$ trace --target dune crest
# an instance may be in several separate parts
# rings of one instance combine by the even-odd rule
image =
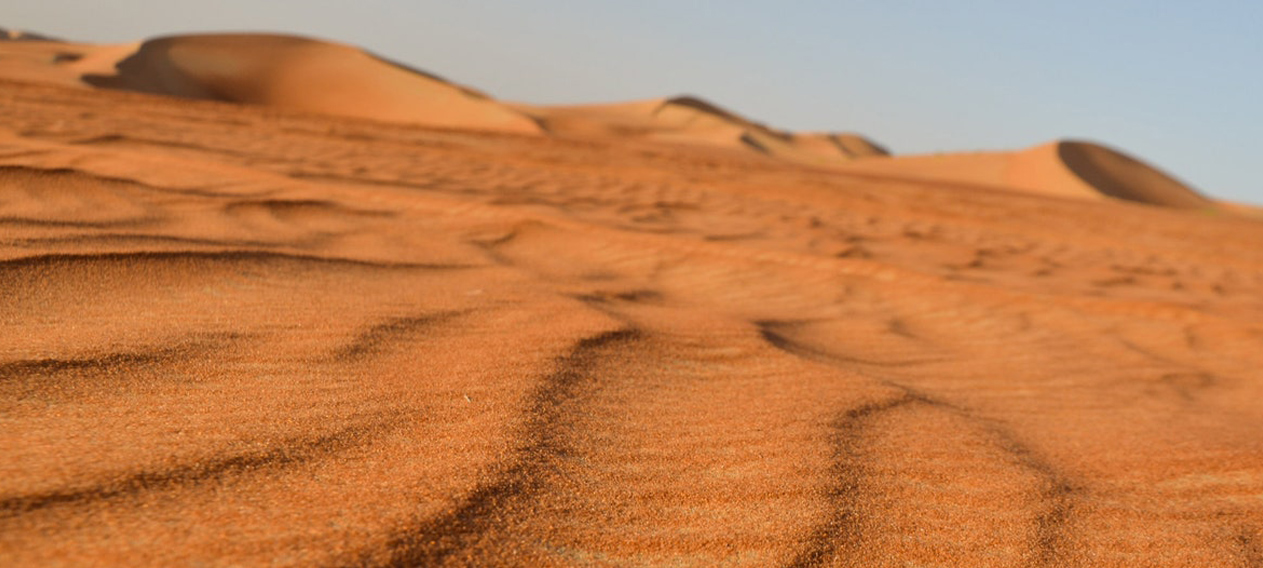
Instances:
[[[889,156],[890,152],[883,146],[861,135],[853,133],[803,133],[794,135],[794,140],[797,146],[807,150],[830,156],[839,152],[845,156],[854,159],[883,156]]]
[[[21,29],[7,28],[0,28],[0,41],[59,41],[51,37]]]
[[[781,159],[803,163],[818,164],[844,163],[855,159],[889,154],[884,148],[858,134],[822,133],[797,134],[773,128],[754,121],[699,97],[687,95],[622,103],[554,106],[516,105],[523,111],[537,118],[546,130],[555,135],[586,137],[615,137],[681,144],[702,145],[749,151]]]
[[[1193,209],[1213,207],[1215,203],[1182,182],[1156,168],[1120,151],[1092,142],[1061,140],[1014,152],[977,152],[906,156],[860,162],[846,167],[851,171],[1019,191],[1066,198],[1096,200],[1109,198],[1166,207]]]
[[[1131,156],[1105,146],[1088,142],[1063,141],[1056,144],[1057,157],[1068,173],[1095,191],[1114,198],[1143,203],[1181,208],[1202,208],[1210,206],[1211,202],[1187,185],[1153,166]],[[1020,176],[1024,173],[1019,170],[1010,175]]]
[[[893,157],[884,146],[860,134],[833,132],[790,132],[757,122],[705,99],[690,95],[617,103],[570,105],[539,105],[498,101],[473,89],[347,45],[290,35],[251,33],[175,35],[131,44],[91,45],[53,41],[38,34],[0,30],[0,77],[18,81],[124,90],[195,99],[259,105],[340,116],[433,127],[545,135],[553,137],[691,145],[738,151],[798,164],[841,168],[851,172],[1026,192],[1075,199],[1118,199],[1157,206],[1190,209],[1217,208],[1216,203],[1167,173],[1122,152],[1093,142],[1061,140],[1020,151],[993,151]],[[1257,211],[1226,205],[1216,209],[1256,217]]]
[[[657,140],[676,140],[737,148],[755,146],[754,137],[788,139],[787,135],[769,129],[696,97],[682,96],[620,103],[559,106],[532,106],[524,105],[520,107],[536,116],[551,133],[562,135],[609,135]]]

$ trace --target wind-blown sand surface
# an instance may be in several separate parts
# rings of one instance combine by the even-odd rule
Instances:
[[[225,565],[1263,566],[1263,247],[1263,227],[1102,147],[1068,142],[1003,156],[966,175],[894,167],[850,138],[854,162],[821,168],[742,147],[656,140],[653,131],[621,136],[599,125],[583,133],[531,132],[451,130],[320,114],[315,110],[160,97],[41,79],[82,61],[50,43],[42,53],[7,47],[0,69],[19,68],[24,82],[0,82],[0,490],[0,566]],[[1013,156],[1025,156],[1025,184],[1011,182]]]

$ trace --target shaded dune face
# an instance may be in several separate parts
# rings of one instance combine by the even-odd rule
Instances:
[[[95,86],[191,98],[266,105],[299,110],[388,121],[421,123],[442,127],[458,127],[529,133],[540,132],[535,122],[469,89],[462,88],[432,76],[380,59],[352,47],[292,36],[257,34],[224,34],[216,35],[184,35],[145,41],[135,53],[118,63],[116,75],[87,75],[83,80]]]
[[[1135,158],[1103,146],[1084,142],[1059,142],[1057,146],[1057,154],[1068,170],[1098,192],[1114,198],[1156,205],[1181,208],[1204,208],[1212,205],[1209,200],[1201,196],[1184,184],[1159,170]]]
[[[686,96],[624,103],[534,108],[549,131],[558,134],[601,134],[621,136],[687,140],[736,147],[743,146],[742,137],[753,131],[759,131],[762,136],[784,139],[788,137],[698,98]]]
[[[667,125],[683,128],[688,127],[704,128],[725,125],[737,126],[750,131],[756,131],[765,135],[788,140],[788,135],[774,131],[763,125],[751,121],[697,97],[681,96],[665,100],[653,110],[651,114],[655,120]]]

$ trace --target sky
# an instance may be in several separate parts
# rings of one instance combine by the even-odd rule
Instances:
[[[211,0],[38,0],[0,9],[0,26],[24,29],[72,40],[111,43],[178,33],[214,31],[264,31],[294,33],[352,44],[508,100],[538,103],[607,102],[692,94],[771,126],[795,130],[860,132],[900,154],[1018,149],[1065,137],[1101,142],[1142,158],[1214,197],[1263,204],[1263,186],[1256,160],[1263,137],[1263,2],[1215,0],[1194,3],[1115,0],[969,0],[961,3],[936,0],[636,0],[433,1]]]

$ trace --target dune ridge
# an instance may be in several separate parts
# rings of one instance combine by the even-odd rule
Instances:
[[[831,133],[799,134],[778,130],[756,122],[698,97],[686,95],[676,97],[610,104],[549,106],[517,105],[522,111],[535,117],[547,131],[556,135],[579,137],[600,137],[710,146],[748,151],[794,162],[823,165],[845,162],[864,157],[889,154],[884,148],[860,135]]]
[[[887,148],[857,133],[796,133],[772,128],[693,95],[621,103],[550,106],[500,102],[476,90],[345,45],[298,36],[256,33],[188,34],[112,46],[89,46],[52,41],[0,43],[8,54],[3,75],[12,79],[133,91],[178,97],[260,105],[334,115],[445,128],[472,129],[570,138],[694,145],[744,151],[794,163],[1005,188],[1076,199],[1112,198],[1170,207],[1252,214],[1239,207],[1219,207],[1183,182],[1123,152],[1092,142],[1060,140],[1018,152],[982,152],[927,156],[899,156],[890,161]]]
[[[356,48],[299,37],[262,34],[221,34],[217,35],[186,35],[153,39],[143,42],[135,53],[118,62],[116,75],[86,75],[84,80],[96,86],[219,101],[257,104],[379,120],[421,123],[438,127],[457,127],[537,134],[539,128],[530,120],[469,89],[453,85],[445,80],[377,58]]]
[[[0,41],[58,41],[51,37],[20,29],[4,28],[0,28]]]
[[[1087,141],[1059,140],[1016,152],[975,152],[893,157],[888,159],[859,162],[847,167],[851,171],[886,174],[918,179],[1013,190],[1058,197],[1089,200],[1116,199],[1165,207],[1189,209],[1213,209],[1216,203],[1179,180],[1151,165],[1108,146]]]
[[[1182,188],[1147,179],[1146,167],[1092,145],[1056,142],[1030,151],[928,158],[875,156],[865,140],[824,134],[813,142],[866,157],[826,166],[776,158],[730,136],[760,127],[709,105],[660,100],[555,113],[576,135],[442,128],[269,106],[166,97],[0,77],[0,375],[0,566],[572,566],[587,565],[790,566],[1251,566],[1263,550],[1263,378],[1263,249],[1263,226],[1256,219],[1181,211]],[[654,140],[661,132],[721,131],[720,143]],[[52,43],[19,58],[27,68],[70,48]],[[764,136],[792,147],[806,136],[769,131]],[[101,65],[85,51],[56,65]]]

